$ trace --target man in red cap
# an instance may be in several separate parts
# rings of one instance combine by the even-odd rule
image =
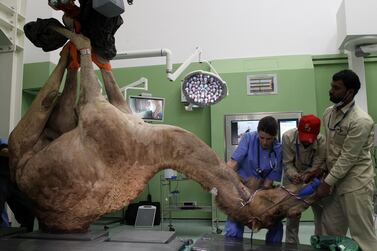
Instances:
[[[284,185],[292,183],[296,185],[309,182],[315,177],[320,177],[327,167],[325,163],[326,157],[325,138],[320,133],[319,135],[321,122],[319,118],[313,115],[303,115],[299,122],[298,128],[292,129],[284,133],[282,137],[283,151],[283,163],[285,174],[283,181]],[[300,216],[287,218],[286,235],[285,243],[299,244],[298,232],[301,215]],[[313,204],[312,209],[314,214],[315,230],[316,235],[321,235],[321,207],[317,204]]]

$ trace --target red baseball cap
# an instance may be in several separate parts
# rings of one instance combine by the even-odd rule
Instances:
[[[299,122],[298,131],[299,140],[302,142],[307,142],[312,143],[316,140],[318,135],[320,131],[320,126],[321,122],[319,118],[311,114],[307,115],[302,116]]]

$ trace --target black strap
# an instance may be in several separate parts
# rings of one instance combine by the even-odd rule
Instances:
[[[338,130],[339,127],[340,129],[340,125],[342,122],[353,108],[355,104],[355,102],[353,102],[349,109],[346,111],[341,120],[336,123],[332,129],[330,126],[330,124],[332,113],[331,111],[328,122],[328,128],[330,131],[334,131]]]

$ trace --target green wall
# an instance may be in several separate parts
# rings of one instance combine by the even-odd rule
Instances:
[[[316,113],[316,98],[314,84],[314,71],[311,56],[288,56],[286,57],[278,57],[247,59],[234,59],[213,61],[213,66],[227,83],[229,90],[229,96],[219,103],[215,105],[211,106],[211,137],[212,147],[220,156],[224,156],[224,115],[233,114],[259,112],[280,112],[297,111],[307,113]],[[278,93],[270,95],[261,95],[247,96],[246,76],[250,74],[263,74],[266,73],[277,74],[277,85]]]
[[[316,98],[317,114],[322,120],[322,115],[326,108],[331,105],[329,98],[329,94],[330,84],[332,79],[332,75],[337,72],[348,67],[347,60],[346,56],[340,55],[327,55],[323,56],[313,57],[313,62],[315,69],[315,80]]]
[[[340,70],[348,68],[347,57],[344,55],[322,55],[320,56],[313,56],[313,62],[315,70],[315,84],[317,95],[317,110],[319,115],[322,115],[324,111],[327,106],[331,105],[328,94],[332,77],[333,74]],[[377,60],[377,56],[373,55],[365,58],[365,72],[367,95],[368,113],[377,124]]]
[[[24,67],[23,85],[23,89],[26,90],[37,88],[39,88],[45,83],[55,66],[53,63],[47,62],[40,62],[42,63],[37,63],[25,64]]]
[[[250,58],[215,60],[211,62],[216,70],[227,83],[229,90],[229,96],[219,103],[208,108],[198,108],[190,112],[186,111],[180,100],[180,81],[184,75],[193,70],[200,69],[209,70],[205,64],[193,64],[173,83],[166,78],[165,65],[113,69],[114,76],[121,87],[137,80],[141,77],[147,78],[149,82],[149,91],[129,91],[128,95],[137,95],[143,92],[148,92],[157,97],[164,97],[166,102],[164,123],[181,127],[192,132],[217,152],[219,156],[224,157],[224,115],[257,112],[275,112],[300,111],[305,114],[310,113],[315,114],[321,118],[325,108],[330,105],[328,93],[332,75],[336,72],[347,67],[347,58],[343,55],[322,55],[318,56],[304,55],[292,56],[271,57],[263,58]],[[38,63],[34,64],[26,64],[24,68],[24,79],[23,112],[29,107],[36,91],[47,79],[54,66],[49,63]],[[251,74],[262,74],[264,73],[272,73],[277,75],[278,93],[272,95],[246,96],[246,75]],[[178,182],[172,181],[172,190],[180,190],[179,202],[188,201],[196,201],[200,204],[211,204],[211,196],[202,190],[198,183],[186,180]],[[376,103],[377,89],[377,57],[367,57],[365,65],[366,71],[367,91],[369,112],[373,119],[377,122],[377,107]],[[167,198],[160,198],[160,174],[157,174],[149,183],[149,188],[153,201],[161,201]],[[173,214],[173,217],[188,218],[210,218],[210,213],[184,211]],[[136,200],[145,200],[148,192],[146,188]],[[302,219],[307,220],[312,218],[311,211],[307,210]],[[225,219],[225,216],[220,214],[220,219]],[[174,69],[179,66],[175,64]]]
[[[41,86],[45,83],[53,69],[55,65],[51,63],[47,62],[40,63],[33,63],[24,65],[23,84],[22,110],[23,115],[31,104],[37,92]]]
[[[367,89],[368,111],[368,112],[376,123],[377,123],[377,56],[370,56],[372,57],[368,57],[365,61],[365,65]]]

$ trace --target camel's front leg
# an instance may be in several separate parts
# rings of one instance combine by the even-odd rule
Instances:
[[[109,102],[123,112],[129,114],[127,113],[132,113],[131,108],[130,110],[129,106],[121,92],[121,91],[111,71],[108,71],[101,69],[101,72]]]
[[[25,153],[31,151],[39,139],[41,134],[44,129],[48,119],[55,105],[58,94],[59,87],[61,83],[68,60],[68,51],[64,49],[58,64],[45,84],[38,93],[27,112],[12,132],[9,139],[9,149],[11,162],[10,165],[13,168],[18,165],[19,160],[24,157]]]
[[[109,60],[106,59],[98,55],[94,54],[93,55],[92,57],[94,64],[95,62],[100,69],[108,99],[110,103],[123,112],[127,114],[132,113],[131,109],[130,109],[128,104],[123,96],[121,91],[115,79],[113,73],[112,75],[111,66]]]

